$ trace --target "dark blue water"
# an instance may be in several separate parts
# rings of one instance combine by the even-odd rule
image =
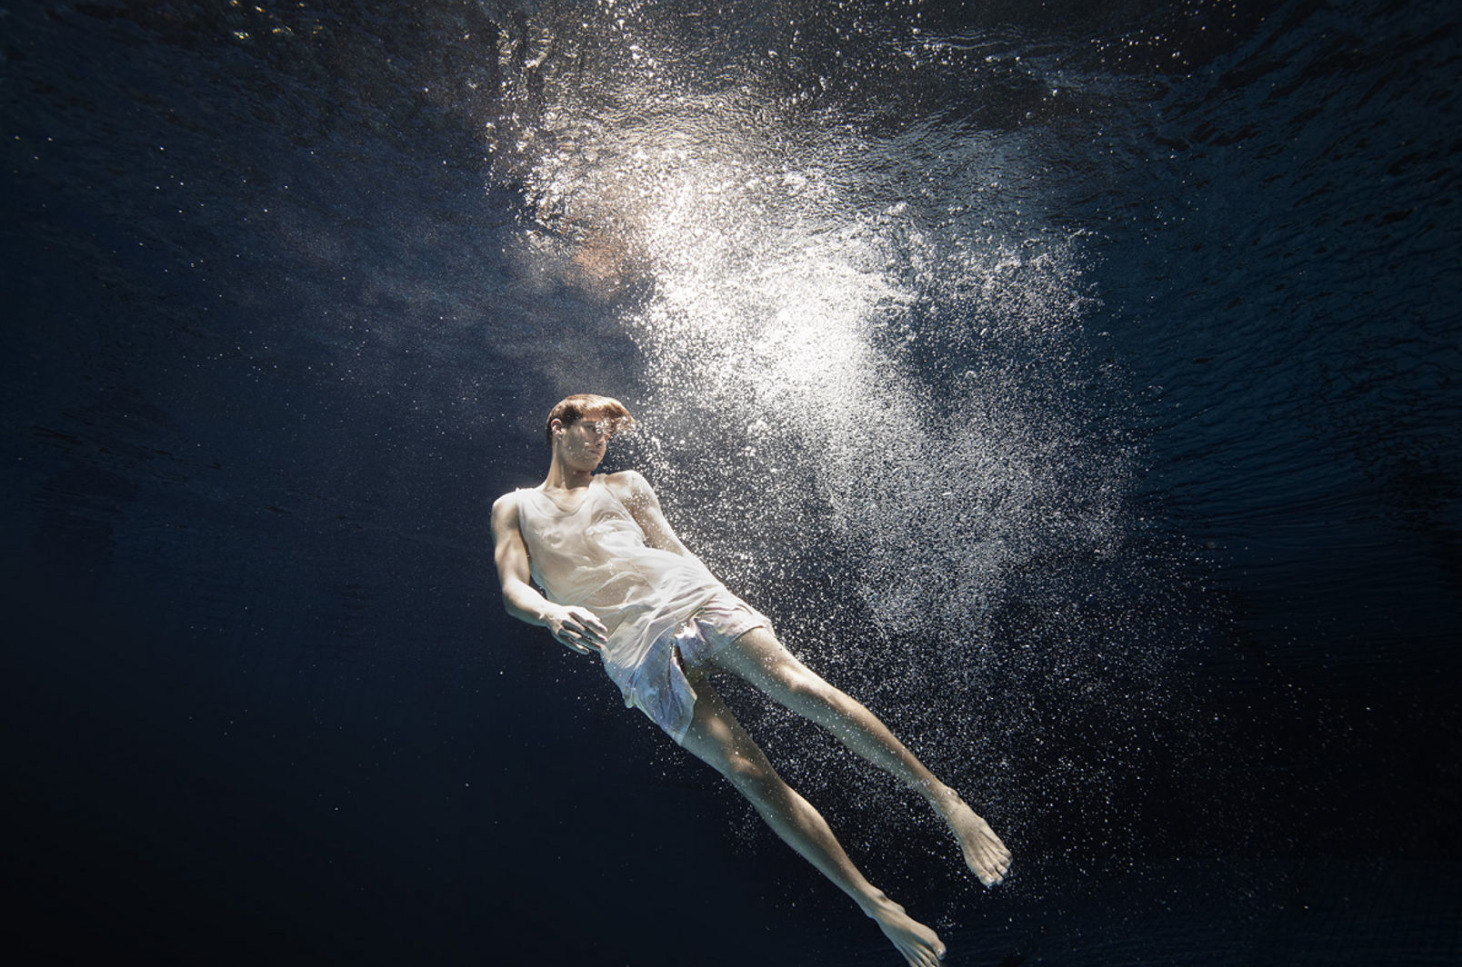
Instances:
[[[500,611],[485,518],[493,497],[542,475],[541,415],[568,391],[610,392],[644,418],[614,461],[646,470],[684,537],[814,665],[868,703],[989,817],[1017,853],[1016,877],[988,896],[964,874],[934,821],[815,732],[731,688],[739,713],[878,884],[942,932],[953,964],[1445,964],[1459,957],[1458,643],[1462,638],[1462,221],[1458,217],[1459,39],[1456,13],[1441,3],[806,4],[802,3],[102,3],[13,5],[0,12],[4,300],[3,413],[7,876],[21,895],[11,947],[38,964],[123,954],[164,963],[888,964],[898,959],[846,901],[765,831],[728,789],[622,705],[604,676]]]

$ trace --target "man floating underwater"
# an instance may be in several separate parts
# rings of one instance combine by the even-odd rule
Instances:
[[[853,864],[818,811],[780,777],[708,680],[715,670],[738,676],[791,710],[824,727],[852,751],[922,795],[950,827],[970,869],[987,888],[1002,881],[1012,856],[990,827],[953,790],[938,780],[869,710],[813,673],[778,641],[767,618],[729,592],[676,537],[647,481],[635,471],[595,475],[613,435],[635,422],[621,402],[604,396],[574,395],[552,409],[546,427],[552,462],[541,486],[510,492],[494,502],[492,516],[496,564],[506,611],[522,621],[549,629],[554,639],[580,655],[598,655],[629,706],[637,706],[677,742],[723,774],[780,837],[848,895],[915,967],[933,967],[946,951],[938,936],[870,883]]]

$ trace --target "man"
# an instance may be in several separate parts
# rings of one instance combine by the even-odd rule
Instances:
[[[730,593],[676,537],[647,481],[634,470],[595,476],[613,433],[634,423],[625,406],[612,398],[579,394],[561,401],[551,412],[546,426],[552,461],[544,484],[504,495],[492,506],[495,555],[505,607],[516,618],[548,629],[557,642],[582,655],[598,655],[630,705],[641,709],[676,741],[723,774],[781,838],[852,898],[915,967],[933,967],[946,949],[933,930],[915,920],[863,877],[839,844],[821,814],[781,779],[709,682],[713,670],[737,675],[785,706],[824,727],[856,753],[924,796],[954,832],[968,866],[988,888],[1003,880],[1011,855],[987,824],[954,791],[939,781],[871,712],[809,670],[778,642],[767,619]]]

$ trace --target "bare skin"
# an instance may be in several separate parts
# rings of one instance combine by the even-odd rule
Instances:
[[[851,898],[867,916],[871,917],[912,967],[931,967],[944,957],[945,947],[933,930],[910,917],[904,909],[867,881],[845,852],[819,812],[779,776],[707,678],[713,669],[740,677],[786,707],[827,729],[853,752],[923,796],[948,825],[959,844],[966,864],[986,887],[1000,883],[1009,868],[1011,855],[988,825],[951,788],[943,784],[868,709],[812,672],[763,627],[745,633],[711,659],[714,668],[687,668],[698,697],[684,746],[727,778],[778,835]],[[516,496],[508,493],[493,505],[496,562],[506,609],[520,620],[547,628],[557,641],[578,654],[598,654],[607,644],[607,629],[590,610],[548,602],[531,584],[527,552],[518,523]],[[582,501],[613,433],[591,415],[566,426],[552,422],[553,458],[542,491],[567,509]],[[666,520],[654,492],[638,473],[626,471],[601,478],[644,530],[647,545],[689,555]]]
[[[713,659],[718,666],[748,681],[776,701],[828,730],[854,753],[887,772],[924,797],[948,825],[960,845],[967,865],[987,888],[1000,883],[1009,869],[1011,854],[983,819],[974,813],[955,791],[941,782],[868,709],[812,672],[780,644],[769,630],[761,627],[748,632]]]
[[[909,917],[904,909],[867,881],[845,852],[819,812],[781,778],[702,673],[691,678],[697,693],[693,722],[684,740],[684,747],[723,774],[780,837],[849,896],[875,922],[911,966],[931,967],[944,957],[945,947],[933,930]]]

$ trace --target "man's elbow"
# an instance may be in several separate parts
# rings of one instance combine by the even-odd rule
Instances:
[[[515,582],[508,582],[502,586],[500,596],[501,603],[507,614],[521,620],[527,620],[527,616],[531,613],[530,608],[526,606],[520,593],[520,588]]]

